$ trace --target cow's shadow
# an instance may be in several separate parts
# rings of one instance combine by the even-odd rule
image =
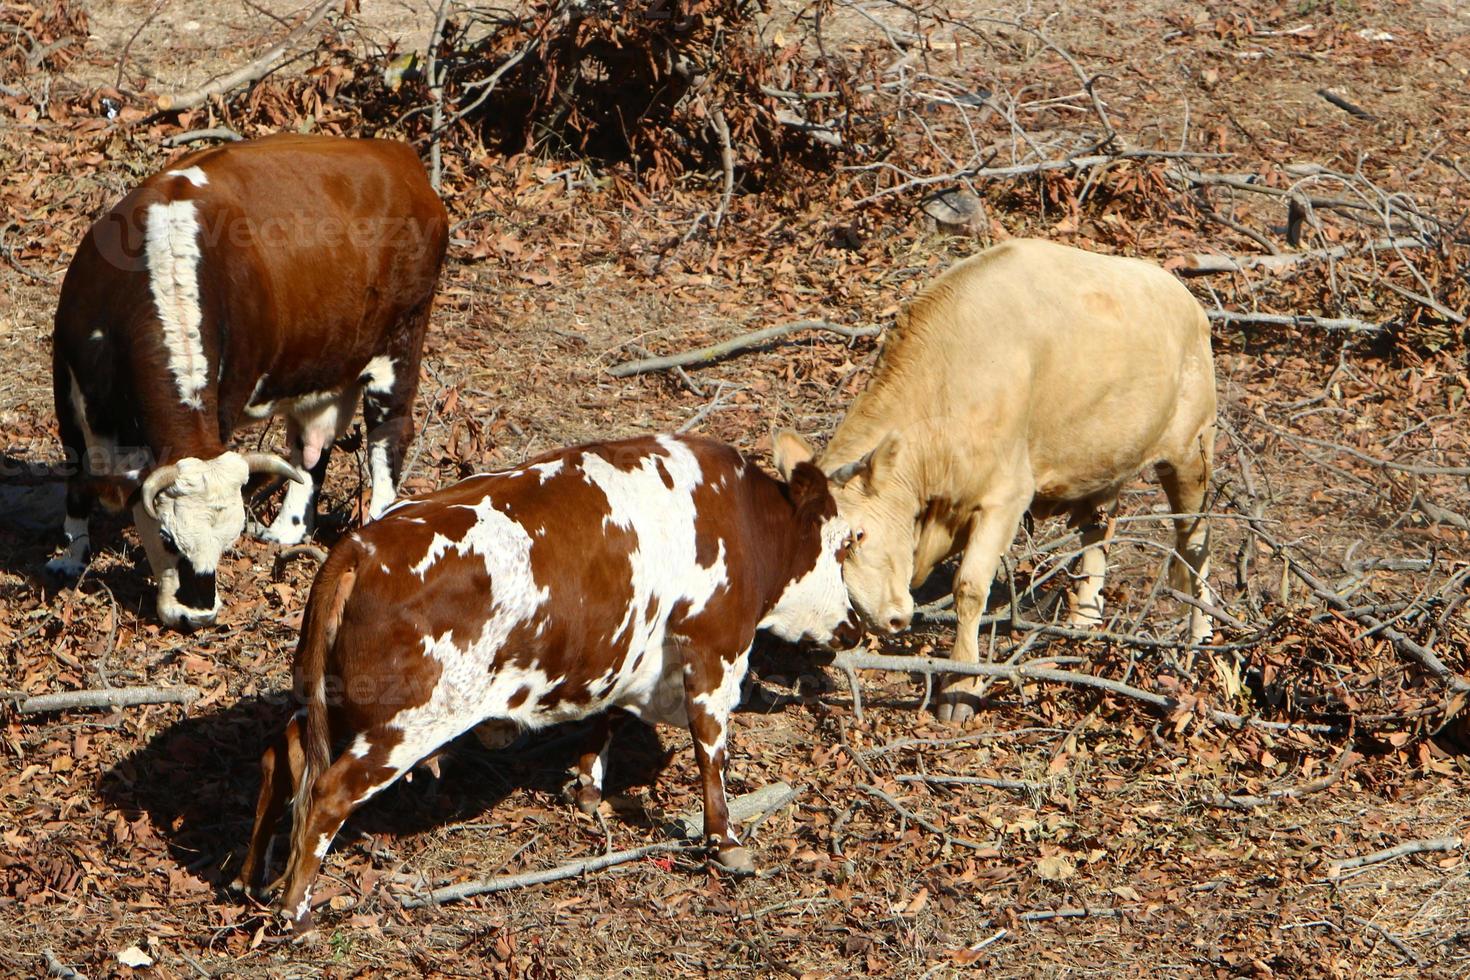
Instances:
[[[100,783],[104,799],[130,819],[145,813],[178,864],[221,889],[234,879],[252,826],[259,787],[259,754],[278,735],[291,710],[288,691],[247,698],[230,706],[181,719],[105,772]],[[501,751],[485,750],[471,734],[455,741],[442,759],[439,779],[419,769],[412,780],[401,779],[354,813],[335,841],[339,849],[360,835],[410,836],[491,813],[519,788],[544,794],[554,806],[586,740],[586,724],[574,723],[530,733]],[[654,782],[671,757],[652,728],[630,718],[616,725],[605,790],[611,795]],[[637,815],[619,815],[618,819],[640,822]],[[567,819],[572,821],[575,808],[567,802]],[[276,871],[281,861],[281,842],[277,846]]]

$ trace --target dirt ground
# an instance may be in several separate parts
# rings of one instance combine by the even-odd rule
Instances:
[[[505,752],[458,744],[441,771],[395,785],[350,820],[325,863],[313,941],[294,945],[260,908],[226,892],[251,824],[260,749],[279,726],[310,562],[272,580],[273,549],[247,540],[221,571],[228,607],[218,626],[185,637],[158,627],[145,557],[126,521],[98,517],[93,565],[77,589],[56,592],[41,577],[62,517],[47,341],[62,270],[87,223],[171,155],[160,136],[221,121],[266,132],[274,94],[224,120],[203,111],[156,121],[137,105],[240,64],[304,11],[293,4],[186,5],[91,3],[85,35],[66,63],[0,74],[26,96],[0,96],[0,451],[0,720],[0,972],[23,977],[69,968],[87,976],[954,976],[1470,976],[1466,733],[1455,701],[1378,629],[1328,609],[1249,528],[1253,514],[1299,565],[1436,652],[1453,671],[1470,672],[1466,582],[1470,480],[1414,469],[1463,467],[1470,458],[1464,331],[1470,177],[1470,18],[1458,3],[1299,0],[1282,4],[1034,3],[1025,15],[1090,72],[1128,146],[1227,154],[1199,166],[1280,186],[1304,162],[1350,176],[1318,179],[1313,192],[1352,195],[1371,185],[1452,225],[1441,248],[1188,279],[1207,307],[1396,323],[1392,337],[1218,322],[1215,339],[1220,406],[1213,587],[1243,629],[1221,627],[1215,657],[1183,657],[1183,607],[1156,592],[1165,500],[1146,477],[1125,493],[1107,594],[1112,632],[1177,644],[1032,637],[1024,656],[1168,695],[1169,712],[1090,687],[997,681],[965,730],[938,723],[919,675],[861,671],[861,716],[843,677],[808,650],[762,647],[730,750],[732,796],[784,780],[797,796],[752,831],[762,873],[739,882],[707,870],[698,856],[667,853],[573,880],[423,909],[401,904],[426,888],[524,871],[665,839],[668,818],[700,808],[687,733],[630,727],[620,733],[602,820],[561,799],[575,732],[541,732]],[[1025,234],[1177,264],[1187,254],[1261,254],[1245,227],[1286,252],[1282,199],[1226,189],[1212,197],[1213,221],[1154,165],[1119,163],[1098,179],[976,181],[986,217],[964,234],[946,232],[916,210],[917,192],[858,207],[878,187],[866,173],[836,172],[828,200],[793,210],[767,195],[737,194],[720,238],[694,225],[719,197],[719,169],[646,193],[615,166],[485,151],[447,164],[444,194],[457,228],[428,343],[407,493],[563,444],[692,426],[767,462],[773,424],[824,439],[869,375],[879,342],[810,331],[688,372],[613,378],[610,365],[800,319],[888,327],[900,304],[951,262],[991,242]],[[934,29],[935,65],[1024,105],[1077,90],[1070,66],[1033,36],[1001,30],[957,53],[958,30]],[[433,9],[367,2],[330,30],[368,60],[392,44],[423,45]],[[143,684],[197,687],[194,703],[22,715],[26,694]],[[1085,97],[1016,113],[1047,158],[1076,150],[1090,121]],[[904,7],[873,3],[834,10],[831,36],[848,46],[915,23]],[[336,453],[324,506],[336,527],[352,520],[361,490],[362,455],[349,444]],[[1040,523],[1011,553],[1023,581],[1065,550],[1065,529]],[[953,627],[937,620],[871,649],[944,656]],[[1453,837],[1439,848],[1340,871],[1331,863],[1406,842]],[[1357,244],[1380,233],[1321,209],[1323,244]],[[317,100],[306,125],[353,133],[354,105]],[[1205,705],[1302,727],[1269,730],[1210,724]],[[1017,656],[1024,638],[999,629],[990,639],[994,661]],[[280,424],[239,433],[245,444],[279,445]],[[132,109],[111,121],[98,106],[108,86]],[[1032,159],[1013,133],[992,166]],[[988,10],[958,2],[948,12],[982,27]],[[1354,116],[1321,97],[1328,88],[1372,115]],[[771,30],[797,22],[796,9],[776,8]],[[313,64],[310,47],[272,85]]]

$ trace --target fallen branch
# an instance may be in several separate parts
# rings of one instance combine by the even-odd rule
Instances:
[[[1286,552],[1285,546],[1265,532],[1262,528],[1251,525],[1255,534],[1285,560],[1287,569],[1308,586],[1317,597],[1342,614],[1383,635],[1403,654],[1413,659],[1455,692],[1470,692],[1470,682],[1447,666],[1434,652],[1376,617],[1352,606],[1313,574],[1304,568]]]
[[[687,843],[680,841],[664,841],[629,850],[615,852],[588,859],[570,862],[540,871],[498,877],[436,889],[423,896],[406,897],[401,904],[410,909],[446,903],[484,894],[521,888],[570,878],[631,862],[653,854],[670,851],[695,851]]]
[[[934,658],[894,656],[847,651],[834,656],[832,663],[839,668],[872,669],[912,673],[970,676],[1004,677],[1013,681],[1030,680],[1092,687],[1141,701],[1170,714],[1181,706],[1181,702],[1174,698],[1146,691],[1111,679],[1076,672],[1036,667],[1024,664],[1014,666],[960,662]],[[1249,726],[1274,731],[1292,730],[1328,734],[1339,734],[1341,726],[1316,723],[1270,722],[1200,705],[1203,714],[1215,723],[1237,727]],[[1087,631],[1071,631],[1085,636]]]
[[[1165,267],[1184,275],[1197,275],[1255,270],[1280,271],[1309,261],[1342,258],[1359,251],[1375,252],[1428,247],[1428,243],[1418,236],[1371,240],[1360,248],[1345,244],[1328,248],[1276,255],[1235,256],[1205,253],[1194,253],[1173,257],[1165,263]]]
[[[221,95],[237,87],[255,82],[270,73],[292,47],[316,27],[338,0],[322,0],[295,29],[282,40],[250,64],[195,89],[160,96],[156,103],[158,110],[165,112],[176,112],[186,110],[202,104],[215,95]]]
[[[190,704],[200,696],[200,691],[192,686],[175,687],[128,687],[71,691],[30,696],[18,702],[16,710],[20,715],[71,710],[78,708],[109,708],[168,703]]]
[[[60,961],[52,950],[48,948],[42,951],[42,955],[46,963],[47,969],[47,976],[59,978],[63,980],[88,980],[85,974],[79,972]]]
[[[1255,313],[1243,313],[1224,310],[1210,310],[1207,315],[1211,321],[1254,325],[1281,326],[1351,332],[1377,335],[1385,332],[1384,326],[1353,318],[1329,318],[1312,315],[1286,315]]]
[[[1211,801],[1212,805],[1246,810],[1288,799],[1297,798],[1329,788],[1340,780],[1351,762],[1362,759],[1353,753],[1353,746],[1350,742],[1340,754],[1331,771],[1323,777],[1297,786],[1269,791],[1263,796],[1234,795],[1218,794]]]
[[[319,566],[325,563],[328,556],[325,550],[317,546],[309,544],[299,544],[283,549],[274,559],[272,581],[281,581],[286,567],[293,560],[300,557],[308,557],[314,559]]]
[[[740,824],[763,817],[787,805],[797,796],[797,790],[786,783],[778,781],[727,801],[728,819],[732,825]],[[664,828],[674,837],[685,840],[702,840],[704,832],[703,812],[681,814]]]
[[[735,157],[728,122],[721,107],[715,107],[710,114],[710,121],[720,141],[723,182],[720,204],[711,224],[715,230],[719,229],[726,214],[733,194]]]
[[[648,358],[616,365],[608,370],[613,377],[624,377],[689,365],[710,363],[731,354],[775,340],[803,330],[820,329],[829,331],[851,339],[876,336],[881,328],[875,326],[854,328],[831,323],[824,320],[804,320],[743,334],[720,343],[679,354]]]
[[[227,127],[216,127],[204,129],[192,130],[165,137],[160,141],[161,145],[172,148],[196,142],[208,140],[239,141],[243,139],[242,135]]]
[[[1035,922],[1052,920],[1060,918],[1110,918],[1121,917],[1123,911],[1115,908],[1101,907],[1080,907],[1022,913],[1018,918],[1022,922]]]
[[[1409,841],[1386,849],[1355,857],[1328,861],[1329,875],[1334,878],[1344,871],[1384,862],[1419,853],[1455,851],[1463,845],[1460,837],[1456,836]]]
[[[1372,120],[1377,118],[1374,114],[1326,88],[1318,89],[1317,94],[1333,105],[1357,118]]]
[[[1370,929],[1389,941],[1392,945],[1412,963],[1419,966],[1423,966],[1425,961],[1422,956],[1405,942],[1383,926],[1370,920],[1356,916],[1348,915],[1347,919],[1357,924]]]

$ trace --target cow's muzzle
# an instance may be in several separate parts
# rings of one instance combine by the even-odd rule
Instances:
[[[839,650],[846,650],[857,646],[862,640],[864,631],[858,623],[855,614],[850,614],[846,620],[833,630],[833,647]]]

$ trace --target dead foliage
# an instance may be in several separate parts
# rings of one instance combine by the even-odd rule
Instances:
[[[651,4],[529,5],[497,13],[447,3],[413,41],[383,40],[366,14],[338,12],[274,74],[181,114],[154,111],[178,65],[167,45],[102,32],[66,2],[9,4],[0,15],[0,335],[9,385],[0,398],[0,683],[8,702],[49,692],[146,685],[197,689],[194,703],[23,715],[5,706],[0,801],[0,964],[19,976],[62,966],[88,974],[207,974],[680,975],[730,969],[782,975],[1130,974],[1452,976],[1464,973],[1470,876],[1461,847],[1344,865],[1402,843],[1466,836],[1465,702],[1394,635],[1470,675],[1465,329],[1470,153],[1463,126],[1464,30],[1398,4],[1126,4],[1114,10],[1038,9],[1030,19],[899,3],[756,9],[718,0],[654,21]],[[98,521],[99,557],[78,590],[55,594],[38,578],[60,511],[45,343],[61,272],[86,224],[174,153],[162,138],[216,126],[249,136],[288,128],[395,137],[438,152],[456,237],[425,363],[410,492],[576,440],[692,425],[760,454],[772,422],[823,434],[865,381],[878,345],[862,335],[959,255],[1022,233],[1197,268],[1225,258],[1254,260],[1188,280],[1216,313],[1306,314],[1362,322],[1363,332],[1219,319],[1215,338],[1224,430],[1215,493],[1215,584],[1224,613],[1212,650],[1183,650],[1177,604],[1155,575],[1169,539],[1156,494],[1128,493],[1112,555],[1106,638],[1010,628],[1006,581],[989,641],[992,661],[1082,674],[1161,697],[1164,709],[1098,686],[997,678],[971,730],[942,729],[922,710],[923,677],[861,671],[862,719],[841,675],[799,651],[765,648],[733,738],[732,794],[784,780],[800,794],[755,831],[764,877],[731,883],[674,852],[569,882],[434,909],[402,906],[436,888],[660,841],[665,818],[699,808],[686,735],[632,728],[620,737],[607,830],[558,799],[569,750],[556,732],[507,754],[460,745],[438,781],[420,776],[364,808],[329,859],[317,946],[287,946],[257,908],[224,892],[253,813],[256,756],[278,724],[311,564],[293,563],[274,582],[270,550],[249,542],[220,572],[230,604],[218,628],[186,638],[157,628],[141,552],[123,521]],[[806,319],[842,325],[851,335],[804,333],[683,374],[611,378],[609,366]],[[1043,524],[1010,555],[1024,620],[1046,627],[1074,540]],[[932,619],[887,651],[928,656],[950,644],[938,580]],[[258,47],[287,32],[302,11],[272,8]],[[346,446],[327,487],[352,488],[355,450]],[[342,489],[328,502],[339,525],[355,517],[358,495]],[[731,134],[730,195],[715,112]],[[280,428],[243,434],[273,444]]]

